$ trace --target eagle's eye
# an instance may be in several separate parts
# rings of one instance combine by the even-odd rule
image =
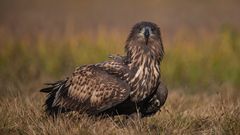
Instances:
[[[138,33],[141,33],[142,32],[144,28],[138,28]]]
[[[155,32],[155,29],[153,28],[150,29],[152,30],[150,31]]]

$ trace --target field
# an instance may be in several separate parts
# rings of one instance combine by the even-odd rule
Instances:
[[[148,18],[148,12],[141,11],[143,18],[138,15],[126,21],[122,21],[134,14],[130,14],[126,17],[121,16],[125,13],[116,12],[124,9],[115,9],[117,4],[112,4],[112,12],[101,18],[90,12],[89,3],[85,1],[86,8],[79,10],[75,4],[67,4],[66,7],[76,6],[70,10],[60,7],[55,12],[47,14],[39,11],[51,11],[50,4],[45,1],[45,5],[39,2],[33,3],[25,0],[21,3],[15,2],[13,11],[16,11],[16,16],[9,16],[13,13],[9,8],[9,2],[5,1],[0,8],[0,53],[0,134],[12,135],[19,134],[37,135],[58,134],[64,135],[81,134],[101,135],[110,134],[130,134],[134,135],[141,134],[203,134],[230,135],[240,134],[240,40],[240,35],[238,23],[240,19],[236,17],[239,9],[236,9],[237,1],[225,5],[221,2],[211,14],[205,13],[215,6],[214,2],[206,7],[206,11],[200,14],[200,19],[194,17],[202,8],[189,9],[194,12],[183,11],[190,17],[186,22],[176,23],[172,16],[168,23],[168,16],[178,11],[173,11],[167,15],[161,13],[162,19],[157,18],[158,14],[154,14]],[[162,80],[168,85],[169,95],[166,104],[156,115],[144,119],[126,120],[122,117],[109,118],[105,119],[92,118],[75,114],[63,115],[54,120],[44,114],[43,105],[46,96],[38,91],[45,82],[51,82],[69,76],[76,67],[85,64],[100,62],[108,59],[108,54],[123,54],[124,43],[130,28],[138,19],[148,19],[156,21],[161,27],[165,53],[164,59],[161,65]],[[186,7],[200,5],[205,5],[209,2],[184,5],[179,5],[172,1],[161,6],[161,11],[168,11],[168,6],[174,3],[173,7],[177,10],[181,6]],[[73,20],[75,14],[67,18],[67,10],[72,14],[76,12],[82,15],[79,20]],[[93,7],[100,15],[105,13],[104,8],[99,8],[96,3]],[[219,21],[208,22],[208,17],[220,17]],[[35,8],[25,7],[24,3],[28,2]],[[145,5],[158,11],[154,4]],[[57,13],[63,16],[60,20],[56,17]],[[143,2],[135,8],[142,9]],[[44,21],[53,17],[52,23]],[[125,11],[132,11],[132,9],[125,7]],[[65,18],[66,22],[62,23],[61,19]],[[186,16],[178,16],[180,20]],[[108,24],[102,20],[109,20]],[[120,16],[118,21],[115,15]],[[86,21],[80,20],[86,17]],[[132,1],[130,5],[136,4]],[[80,25],[75,22],[82,22]],[[224,14],[220,14],[223,9]],[[232,18],[227,17],[232,14]],[[199,25],[199,20],[203,25]]]
[[[36,92],[30,95],[26,95],[20,94],[13,98],[5,99],[1,101],[1,134],[59,134],[63,135],[70,134],[98,134],[102,135],[109,134],[172,134],[239,134],[240,130],[239,115],[240,110],[239,105],[239,96],[232,93],[230,88],[224,88],[228,90],[216,93],[210,96],[205,94],[195,95],[187,95],[181,91],[175,92],[172,89],[165,107],[161,111],[154,116],[141,120],[128,120],[128,123],[124,123],[121,118],[118,117],[114,120],[110,118],[102,120],[75,115],[67,117],[63,116],[54,121],[50,118],[44,115],[43,111],[41,108],[43,100],[42,96]]]
[[[214,37],[195,40],[186,41],[176,37],[172,46],[166,45],[166,53],[165,58],[162,64],[162,74],[163,79],[168,85],[170,93],[166,104],[162,110],[155,116],[141,120],[131,122],[127,124],[116,124],[113,119],[98,120],[81,116],[77,116],[67,117],[63,116],[55,121],[45,115],[42,106],[45,96],[37,91],[42,87],[44,82],[51,81],[67,76],[78,65],[85,63],[93,63],[107,59],[108,54],[122,53],[123,45],[124,37],[113,36],[109,38],[104,33],[98,34],[97,39],[93,40],[87,38],[82,38],[64,39],[60,41],[49,41],[40,36],[35,45],[31,45],[30,39],[14,40],[9,36],[1,48],[0,52],[1,93],[0,114],[1,124],[0,132],[3,134],[140,134],[155,134],[159,133],[168,134],[190,134],[194,133],[201,134],[240,134],[240,102],[239,98],[240,64],[239,59],[240,50],[238,33],[234,33],[230,28],[226,28],[214,39]],[[122,118],[114,118],[120,120]]]

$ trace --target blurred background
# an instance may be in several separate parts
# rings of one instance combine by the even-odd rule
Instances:
[[[14,96],[18,94],[27,94],[38,93],[39,88],[43,87],[44,82],[51,82],[66,77],[79,65],[100,62],[106,60],[109,54],[123,54],[124,43],[131,28],[136,22],[143,21],[150,21],[154,22],[160,26],[166,54],[161,66],[162,78],[168,86],[170,91],[179,90],[189,93],[207,92],[212,93],[216,92],[222,89],[233,89],[237,91],[240,87],[240,35],[239,31],[240,27],[240,0],[204,0],[200,1],[194,0],[153,0],[149,1],[143,0],[123,0],[119,1],[105,0],[100,1],[86,0],[0,0],[0,92],[1,98],[5,97]]]

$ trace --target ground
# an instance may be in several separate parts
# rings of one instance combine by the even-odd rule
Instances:
[[[234,94],[234,90],[228,87],[224,86],[218,92],[210,94],[186,94],[183,89],[179,90],[171,90],[167,101],[164,107],[154,116],[142,119],[129,119],[127,120],[122,117],[108,118],[103,119],[93,118],[83,115],[72,114],[70,115],[62,115],[56,119],[49,117],[44,113],[42,105],[45,98],[42,94],[35,92],[29,95],[23,94],[19,94],[14,97],[2,99],[0,105],[0,117],[1,121],[0,126],[0,133],[3,134],[40,134],[44,135],[51,134],[71,135],[76,134],[94,134],[98,135],[115,134],[131,134],[135,135],[140,134],[193,134],[240,134],[240,104],[239,95]]]

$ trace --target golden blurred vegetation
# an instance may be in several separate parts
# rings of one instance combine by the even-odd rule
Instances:
[[[2,90],[8,89],[9,85],[14,84],[10,87],[13,87],[27,83],[37,82],[40,83],[39,78],[49,78],[44,81],[50,81],[53,79],[60,79],[67,76],[73,71],[75,67],[85,64],[95,63],[107,60],[108,55],[113,54],[124,54],[124,42],[127,36],[127,32],[123,35],[112,32],[108,32],[100,27],[99,29],[93,37],[82,34],[73,36],[69,36],[59,39],[51,38],[40,35],[34,40],[28,37],[17,39],[13,37],[4,35],[4,31],[0,34],[6,37],[2,40],[0,54],[0,66],[1,82],[8,85],[2,85],[0,86],[2,94],[3,95],[7,93]],[[216,35],[212,35],[205,33],[197,37],[188,31],[183,31],[178,32],[171,41],[167,41],[167,38],[163,39],[165,47],[165,57],[161,65],[162,75],[163,80],[168,84],[170,88],[176,88],[180,87],[184,88],[189,92],[195,92],[201,89],[207,89],[204,91],[211,91],[212,88],[218,88],[223,85],[229,85],[236,88],[239,88],[240,80],[240,37],[239,33],[229,26],[223,26]]]
[[[233,0],[226,2],[222,0],[200,1],[193,1],[185,0],[180,2],[175,0],[146,2],[142,0],[126,1],[112,1],[108,0],[100,1],[74,1],[54,0],[48,1],[28,0],[14,1],[2,0],[0,4],[0,117],[1,121],[0,128],[0,134],[155,134],[159,133],[168,134],[240,134],[240,127],[240,106],[239,93],[240,83],[240,34],[239,29],[240,13],[239,1]],[[132,24],[142,20],[147,20],[155,22],[160,26],[165,50],[165,56],[161,66],[162,78],[167,85],[170,92],[167,102],[162,111],[152,117],[138,121],[119,127],[112,119],[98,120],[81,116],[76,116],[69,118],[62,116],[56,121],[45,116],[42,105],[46,97],[38,92],[45,82],[51,82],[68,77],[76,67],[85,64],[101,62],[108,59],[108,54],[124,54],[124,44]]]

